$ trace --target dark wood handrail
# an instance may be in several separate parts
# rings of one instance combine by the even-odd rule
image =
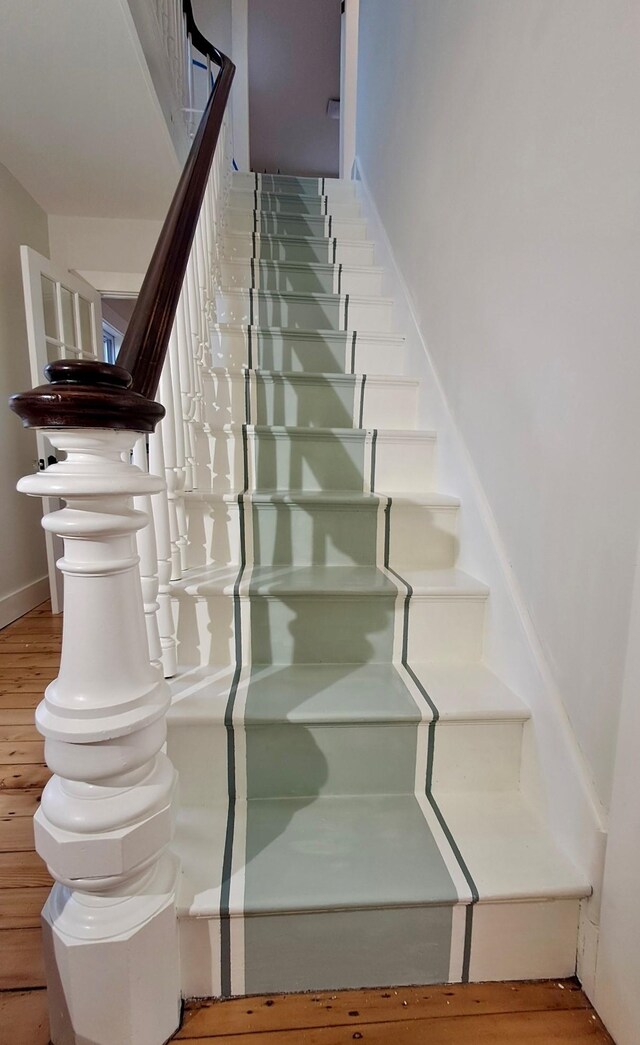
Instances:
[[[99,427],[145,432],[152,431],[164,414],[164,408],[154,400],[157,390],[189,257],[235,71],[234,62],[206,40],[196,25],[190,0],[183,0],[187,31],[195,48],[221,68],[202,117],[150,263],[118,357],[117,365],[91,360],[60,360],[46,366],[45,375],[50,383],[13,396],[9,404],[27,427]]]

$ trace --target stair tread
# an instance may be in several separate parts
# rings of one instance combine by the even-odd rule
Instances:
[[[231,908],[230,914],[265,914],[289,912],[453,904],[471,900],[470,889],[452,863],[445,837],[430,828],[420,801],[411,795],[369,795],[249,800],[235,803],[236,824],[247,824],[244,903]],[[478,889],[481,902],[585,897],[589,892],[588,883],[559,850],[519,792],[448,796],[443,802],[445,816],[454,822],[454,837]],[[195,916],[217,915],[219,908],[219,869],[227,819],[227,802],[218,802],[206,808],[184,809],[179,817],[177,836],[186,882],[179,904],[182,912]]]
[[[357,304],[376,305],[381,304],[389,306],[393,304],[393,298],[374,294],[359,294],[348,292],[302,291],[276,289],[233,285],[221,285],[218,293],[232,295],[241,295],[250,292],[256,295],[275,299],[290,298],[299,302],[306,301],[339,303],[348,297],[350,302]]]
[[[333,565],[327,566],[260,565],[248,570],[239,595],[276,595],[281,596],[303,594],[325,596],[346,595],[390,596],[403,589],[391,575],[376,566]],[[460,570],[444,569],[403,571],[402,576],[412,587],[414,596],[444,597],[487,598],[488,587]],[[211,565],[187,570],[181,581],[172,582],[172,591],[202,596],[220,594],[233,595],[238,573],[238,565],[226,566]]]
[[[287,244],[300,242],[305,243],[315,243],[322,242],[328,245],[336,241],[339,245],[347,247],[367,247],[373,249],[372,241],[365,238],[359,239],[350,239],[344,236],[307,236],[267,233],[256,231],[255,233],[231,228],[225,228],[224,237],[233,237],[255,239],[258,243],[262,240],[287,243]],[[256,260],[267,260],[258,257]]]
[[[210,372],[217,376],[227,376],[240,378],[249,373],[253,373],[264,379],[281,379],[298,383],[312,383],[346,384],[350,385],[366,376],[367,384],[400,385],[411,387],[417,387],[420,383],[416,379],[400,375],[370,374],[355,373],[351,374],[315,371],[288,371],[246,366],[238,368],[213,367]]]
[[[377,432],[378,438],[409,440],[422,442],[433,442],[436,438],[435,433],[427,430],[388,428],[366,428],[342,427],[279,425],[257,424],[247,424],[232,421],[220,425],[218,430],[240,433],[244,430],[250,433],[317,438],[336,439],[363,438],[363,433],[372,432]]]
[[[245,711],[245,722],[253,724],[281,722],[300,723],[348,723],[415,722],[432,717],[430,708],[420,696],[418,704],[409,694],[403,667],[390,662],[352,665],[313,664],[255,666],[240,679],[238,690],[241,695],[250,684],[256,698]],[[526,721],[531,713],[520,699],[483,665],[432,665],[411,663],[411,667],[437,707],[441,722]],[[173,701],[169,717],[172,724],[223,724],[234,673],[232,668],[200,667],[182,668],[171,682]]]
[[[231,203],[227,210],[227,214],[231,215],[235,213],[246,214],[247,212],[276,218],[309,220],[311,218],[326,221],[330,216],[335,221],[343,221],[348,223],[366,225],[366,219],[359,215],[352,217],[333,217],[332,212],[324,213],[313,213],[297,211],[290,212],[286,211],[274,211],[267,209],[259,209],[255,212],[253,207],[249,209],[237,206],[233,206],[233,197]]]
[[[519,792],[497,792],[479,793],[442,792],[437,795],[437,801],[453,834],[465,855],[482,899],[499,901],[506,896],[527,899],[545,895],[543,883],[551,881],[557,873],[553,890],[553,896],[589,896],[591,891],[590,882],[557,847],[551,835]]]
[[[329,202],[329,196],[325,193],[319,192],[315,194],[306,193],[304,194],[288,192],[274,192],[267,188],[263,189],[252,187],[247,185],[246,187],[236,186],[232,186],[232,191],[235,195],[235,198],[242,197],[248,202],[252,202],[256,197],[256,193],[260,199],[267,197],[267,200],[276,199],[283,199],[287,201],[308,200],[326,201]],[[333,202],[354,204],[359,207],[359,202],[354,194],[352,198],[344,201],[334,200]]]
[[[322,490],[318,491],[263,489],[254,489],[243,495],[251,504],[266,503],[300,505],[310,505],[327,504],[369,507],[379,504],[381,500],[386,500],[386,495],[381,490],[374,493],[346,490]],[[390,495],[394,506],[430,507],[448,509],[458,509],[461,501],[455,496],[433,492],[418,493],[403,492]],[[185,499],[191,501],[204,500],[208,502],[237,503],[239,492],[212,492],[197,490],[184,493]]]
[[[287,185],[301,183],[311,186],[323,184],[329,187],[338,185],[351,188],[356,186],[351,179],[327,176],[300,175],[289,173],[267,173],[263,175],[252,171],[246,172],[234,171],[232,175],[232,182],[238,186],[244,184],[257,185],[256,177],[262,185],[262,178],[266,179],[265,184],[272,183],[275,178],[279,184],[283,183]]]
[[[271,335],[299,340],[313,340],[317,341],[338,340],[344,344],[346,338],[351,340],[355,334],[359,344],[361,340],[374,341],[384,341],[390,343],[405,343],[405,337],[392,332],[376,331],[361,331],[351,328],[346,330],[294,328],[233,323],[217,323],[213,325],[213,329],[223,331],[238,331],[244,333],[248,330],[255,331],[262,337]]]
[[[258,268],[272,268],[278,271],[282,269],[286,271],[309,271],[334,272],[341,268],[343,274],[355,273],[362,274],[371,274],[384,275],[383,267],[372,265],[359,265],[351,263],[332,263],[328,262],[284,260],[260,258],[255,258],[250,254],[245,256],[237,255],[222,258],[224,263],[249,263],[253,260]]]

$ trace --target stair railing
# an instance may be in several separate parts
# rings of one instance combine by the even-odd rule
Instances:
[[[64,539],[64,554],[58,565],[65,577],[61,670],[37,709],[35,723],[45,738],[45,758],[52,772],[35,819],[36,847],[56,881],[43,911],[43,935],[53,1044],[156,1045],[167,1040],[178,1026],[180,1013],[179,947],[176,908],[177,860],[170,851],[176,774],[164,751],[169,691],[165,678],[176,672],[176,637],[169,586],[185,568],[188,539],[182,495],[197,486],[196,446],[206,433],[203,387],[210,369],[209,328],[214,318],[223,214],[231,177],[232,153],[227,103],[234,72],[233,62],[205,40],[195,25],[190,0],[183,0],[184,31],[176,49],[192,56],[193,48],[219,69],[115,364],[86,360],[58,360],[45,367],[48,383],[12,397],[11,406],[26,427],[40,429],[67,458],[19,481],[19,489],[34,496],[62,498],[65,507],[44,517],[43,526]]]

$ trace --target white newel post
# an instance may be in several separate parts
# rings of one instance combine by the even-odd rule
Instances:
[[[145,525],[146,516],[133,508],[132,499],[156,493],[164,483],[124,460],[139,437],[136,433],[98,429],[42,429],[56,449],[67,452],[67,459],[20,481],[19,489],[32,495],[63,497],[66,507],[45,517],[44,528],[64,538],[64,556],[59,565],[66,578],[62,657],[59,677],[48,687],[36,715],[38,730],[45,736],[45,758],[54,775],[46,787],[35,820],[36,847],[56,881],[43,912],[44,943],[53,1045],[161,1045],[179,1025],[180,991],[175,893],[178,864],[169,850],[176,773],[163,751],[170,692],[159,670],[149,663],[135,533]]]

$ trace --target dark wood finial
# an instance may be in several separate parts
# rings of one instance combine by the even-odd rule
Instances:
[[[164,406],[131,390],[132,378],[128,371],[119,366],[94,360],[75,360],[63,359],[48,364],[44,372],[50,383],[13,396],[10,400],[10,407],[21,419],[24,426],[31,428],[103,428],[147,432],[151,432],[164,415]]]

